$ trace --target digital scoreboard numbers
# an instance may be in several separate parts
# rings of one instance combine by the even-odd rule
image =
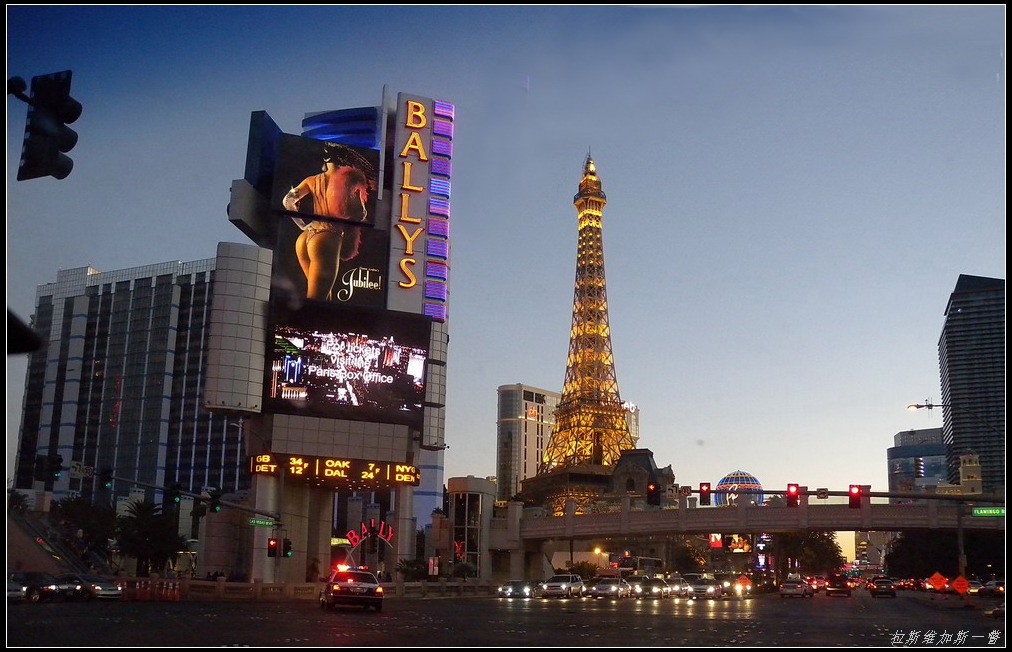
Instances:
[[[278,475],[282,473],[289,478],[345,489],[362,490],[393,487],[399,485],[418,486],[421,477],[416,466],[410,464],[350,458],[322,457],[299,455],[280,455],[271,453],[250,456],[250,473],[261,475]]]
[[[278,475],[280,471],[276,456],[270,453],[266,453],[250,456],[250,473],[256,475]]]

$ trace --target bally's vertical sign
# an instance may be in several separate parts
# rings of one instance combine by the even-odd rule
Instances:
[[[396,122],[392,153],[393,174],[388,285],[388,309],[422,314],[441,322],[447,319],[449,259],[449,235],[454,107],[451,103],[400,93],[397,97]]]

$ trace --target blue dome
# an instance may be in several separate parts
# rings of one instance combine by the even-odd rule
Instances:
[[[750,473],[740,470],[736,470],[724,476],[713,488],[713,503],[718,506],[733,505],[737,504],[739,500],[747,500],[759,505],[763,504],[764,498],[762,491],[763,487],[757,478]],[[736,494],[740,490],[747,490],[760,493],[748,493]],[[726,490],[732,493],[725,494],[717,492],[717,490]]]

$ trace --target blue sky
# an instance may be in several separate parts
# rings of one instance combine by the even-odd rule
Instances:
[[[906,404],[940,397],[937,348],[946,303],[959,274],[1005,278],[1005,5],[927,6],[210,6],[7,6],[7,78],[73,70],[73,94],[84,106],[71,176],[16,182],[26,106],[7,97],[7,305],[24,318],[32,313],[37,285],[55,281],[57,269],[90,265],[104,272],[164,261],[212,258],[218,241],[247,241],[225,216],[231,182],[243,175],[250,113],[264,109],[287,133],[298,134],[304,113],[379,104],[383,86],[456,104],[446,476],[495,475],[496,387],[521,382],[558,392],[564,379],[576,262],[576,215],[572,203],[586,154],[592,153],[608,199],[603,227],[612,341],[621,396],[641,408],[641,441],[681,484],[715,483],[731,470],[744,469],[775,491],[790,482],[842,491],[852,481],[886,490],[885,452],[897,431],[941,426],[941,411],[909,413]],[[24,357],[8,357],[8,475],[16,443],[25,373]]]

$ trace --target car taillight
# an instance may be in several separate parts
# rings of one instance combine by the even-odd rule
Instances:
[[[376,594],[382,594],[384,591],[383,587],[378,585],[375,591]]]

